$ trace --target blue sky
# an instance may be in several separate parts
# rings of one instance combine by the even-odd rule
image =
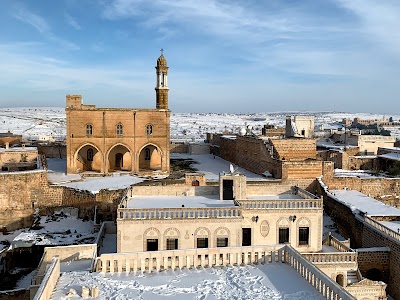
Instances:
[[[0,66],[0,103],[1,107],[24,106],[65,106],[65,94],[82,94],[85,103],[105,107],[155,107],[155,63],[162,47],[169,65],[170,109],[175,112],[266,112],[295,110],[400,113],[400,1],[396,0],[200,0],[53,0],[19,1],[3,0],[0,4]]]

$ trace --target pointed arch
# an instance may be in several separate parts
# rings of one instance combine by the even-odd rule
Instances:
[[[87,142],[78,147],[74,154],[73,166],[74,170],[78,173],[88,171],[102,172],[103,155],[99,147],[92,143]]]
[[[107,160],[107,170],[111,171],[131,171],[132,169],[132,153],[133,153],[129,146],[125,144],[121,143],[116,143],[109,148],[106,154]]]
[[[144,146],[140,148],[139,155],[139,170],[161,170],[162,168],[162,160],[163,154],[160,147],[155,144],[151,143],[148,143],[144,145]]]

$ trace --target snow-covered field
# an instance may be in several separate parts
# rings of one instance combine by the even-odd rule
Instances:
[[[165,271],[157,273],[131,274],[111,274],[80,272],[63,273],[59,280],[51,299],[80,299],[82,286],[90,287],[97,286],[99,290],[99,300],[107,299],[116,300],[141,299],[205,299],[210,300],[221,299],[300,300],[319,300],[325,299],[293,269],[288,265],[281,263],[273,263],[265,265],[232,267]],[[72,297],[67,298],[67,294],[72,288],[78,293]]]
[[[237,114],[197,113],[172,113],[171,118],[171,138],[177,140],[197,140],[206,139],[206,132],[217,133],[227,132],[234,133],[238,133],[240,129],[248,125],[253,126],[253,132],[257,134],[261,133],[261,128],[266,124],[270,124],[282,127],[285,126],[285,119],[287,115],[304,114],[311,114],[315,116],[315,123],[316,129],[336,128],[341,126],[340,123],[343,118],[379,119],[392,117],[396,121],[400,119],[400,115],[389,115],[384,116],[375,114],[361,113],[317,112],[275,112],[271,113]],[[56,107],[51,108],[41,107],[34,108],[0,108],[0,132],[5,132],[10,131],[16,134],[21,134],[26,138],[39,140],[42,136],[50,136],[56,139],[61,139],[65,137],[65,127],[66,121],[64,108]],[[400,130],[392,131],[398,136],[400,136]]]

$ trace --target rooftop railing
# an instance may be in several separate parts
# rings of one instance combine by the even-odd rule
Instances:
[[[144,209],[122,208],[118,209],[118,219],[134,219],[138,220],[147,219],[179,219],[212,218],[241,218],[241,210],[239,207],[199,208],[186,208],[148,208]]]
[[[286,200],[239,200],[242,209],[322,209],[323,205],[323,201],[320,199],[290,199]]]

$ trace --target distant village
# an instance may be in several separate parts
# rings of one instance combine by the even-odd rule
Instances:
[[[81,95],[66,95],[66,136],[40,136],[35,140],[27,140],[21,135],[9,131],[0,134],[0,299],[109,299],[114,290],[101,280],[115,274],[125,274],[138,281],[138,274],[157,274],[161,271],[211,269],[252,266],[287,265],[315,299],[350,299],[371,300],[400,299],[400,141],[390,134],[392,129],[400,129],[400,120],[386,119],[344,119],[339,127],[316,126],[313,114],[295,114],[286,116],[281,127],[265,123],[260,133],[245,123],[238,131],[208,132],[203,140],[171,139],[167,59],[161,54],[156,63],[155,108],[101,108],[85,103]],[[22,286],[20,278],[28,278],[28,283]]]

